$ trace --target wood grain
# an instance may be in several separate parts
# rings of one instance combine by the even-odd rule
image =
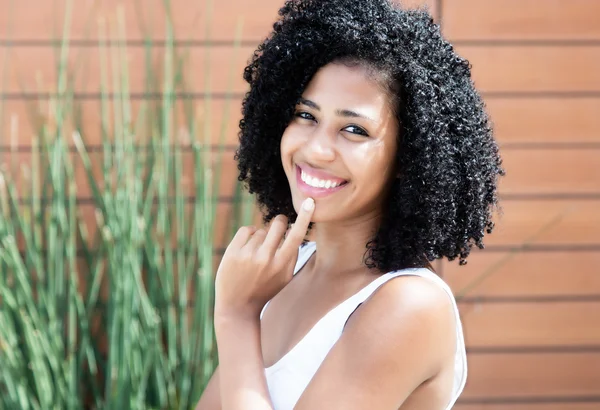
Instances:
[[[600,355],[585,353],[563,353],[559,354],[545,353],[539,354],[484,354],[470,355],[468,359],[469,367],[469,375],[462,399],[497,398],[556,397],[583,396],[600,396]]]
[[[600,143],[600,99],[588,98],[524,98],[520,99],[510,98],[488,98],[486,101],[489,114],[494,125],[496,137],[501,144],[506,145],[518,143],[555,144]]]
[[[587,92],[600,90],[600,55],[598,47],[582,45],[578,46],[516,46],[510,45],[489,47],[460,45],[456,47],[458,53],[469,60],[473,67],[473,77],[476,85],[483,93],[530,92]]]
[[[496,347],[582,346],[597,346],[600,350],[600,301],[597,302],[570,302],[524,303],[515,302],[503,303],[460,303],[460,308],[465,334],[467,348]]]
[[[600,144],[600,99],[557,98],[531,99],[491,98],[486,102],[494,128],[496,138],[502,148],[513,149],[527,148],[529,153],[533,149],[548,147],[559,148],[577,147],[577,143],[585,148],[590,144]],[[30,145],[30,139],[35,133],[34,125],[40,116],[46,116],[48,112],[48,99],[14,99],[4,101],[5,122],[0,125],[6,136],[10,133],[10,118],[13,114],[18,118],[19,130],[18,143],[25,146]],[[87,141],[92,144],[100,143],[100,122],[101,104],[98,99],[79,99],[75,103],[82,116],[82,122],[86,131]],[[236,95],[230,104],[227,119],[227,127],[226,144],[237,144],[237,128],[241,113],[241,97]],[[212,136],[216,139],[219,134],[226,106],[224,99],[214,97],[210,103]],[[186,99],[193,107],[193,111],[208,112],[203,98]],[[143,100],[132,99],[132,110],[136,119]],[[176,106],[179,118],[185,121],[182,101],[178,101]],[[37,112],[32,123],[31,111],[32,107]],[[7,144],[7,140],[0,140],[0,146]]]
[[[600,295],[600,251],[575,252],[566,250],[547,252],[492,252],[483,250],[474,252],[470,255],[466,266],[460,266],[455,262],[445,262],[443,269],[443,277],[456,293],[472,298],[484,297],[556,297],[562,295],[579,296]],[[478,279],[481,275],[485,275],[483,280]]]
[[[263,0],[259,1],[229,0],[208,1],[170,0],[172,20],[174,24],[174,33],[177,39],[205,39],[207,30],[210,34],[209,38],[216,40],[233,40],[240,21],[242,25],[242,37],[251,41],[259,41],[268,35],[277,16],[278,9],[284,4],[284,0]],[[96,0],[94,1],[74,1],[69,37],[76,40],[98,38],[97,24],[99,19],[116,20],[117,6],[122,4],[128,39],[141,39],[147,36],[154,39],[166,39],[166,14],[163,0],[133,0],[124,2],[117,0]],[[11,0],[0,0],[0,4],[3,10],[0,14],[0,39],[27,40],[47,40],[60,37],[65,20],[64,13],[66,0],[47,1],[25,0],[11,3],[13,7],[10,11]],[[405,7],[413,8],[421,6],[428,7],[433,16],[437,15],[435,0],[402,0]],[[213,23],[207,25],[207,19]],[[19,24],[9,24],[14,21]]]
[[[243,70],[254,50],[255,46],[243,46],[237,49],[230,45],[208,46],[178,46],[173,50],[174,71],[176,61],[184,61],[182,74],[186,85],[185,92],[202,92],[223,93],[229,91],[240,93],[246,91],[246,84],[242,78]],[[12,94],[27,93],[40,94],[57,93],[58,81],[59,51],[49,46],[37,45],[9,49],[8,64],[0,64],[0,78],[6,78],[6,87],[0,91]],[[123,88],[117,83],[120,79],[112,74],[113,55],[118,55],[119,49],[112,54],[111,50],[106,50],[107,63],[102,62],[100,48],[92,46],[70,48],[68,56],[67,67],[70,78],[69,84],[76,93],[85,93],[98,95],[102,89],[102,71],[106,71],[105,91],[110,92],[122,92]],[[163,46],[152,47],[148,56],[143,46],[129,46],[120,48],[126,56],[126,62],[114,59],[119,64],[123,63],[127,69],[129,82],[128,91],[132,93],[142,93],[148,91],[160,91],[164,89],[164,66],[168,50]],[[148,67],[153,71],[153,77],[147,77]],[[118,76],[123,70],[119,69]]]
[[[506,39],[519,41],[526,40],[547,40],[600,39],[600,5],[597,1],[581,0],[557,1],[523,0],[451,0],[442,2],[443,6],[442,11],[445,34],[454,40],[491,40]]]

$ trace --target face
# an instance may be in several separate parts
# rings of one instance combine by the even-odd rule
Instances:
[[[379,215],[382,211],[388,185],[394,176],[394,161],[397,147],[398,125],[387,93],[366,67],[356,66],[350,67],[337,63],[331,63],[320,69],[310,82],[296,108],[295,115],[283,134],[280,148],[282,163],[290,185],[294,207],[298,211],[303,200],[309,196],[315,199],[316,206],[312,221],[317,222],[345,221]]]

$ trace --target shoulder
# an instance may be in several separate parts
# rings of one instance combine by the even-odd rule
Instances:
[[[386,309],[391,315],[398,314],[403,315],[407,312],[427,316],[434,318],[441,314],[445,316],[450,313],[453,313],[453,303],[451,297],[442,285],[443,281],[440,279],[434,279],[415,274],[407,274],[393,277],[379,287],[373,294],[365,304],[365,310],[375,314],[381,309]]]
[[[381,285],[350,317],[342,334],[321,365],[298,403],[297,409],[329,408],[336,409],[399,408],[416,389],[425,382],[439,376],[454,360],[456,333],[454,321],[453,302],[441,283],[419,276],[397,276]]]
[[[453,356],[455,350],[456,322],[452,297],[441,284],[429,278],[415,275],[400,275],[389,280],[378,288],[357,310],[348,322],[347,329],[355,339],[370,345],[377,345],[385,340],[385,352],[392,357],[403,358],[409,352],[428,378],[438,373],[446,359]]]

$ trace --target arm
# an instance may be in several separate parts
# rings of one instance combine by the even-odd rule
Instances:
[[[260,312],[266,302],[276,295],[292,278],[298,255],[298,249],[304,238],[314,210],[314,200],[307,198],[293,226],[285,237],[288,226],[287,218],[281,215],[276,217],[267,230],[243,227],[236,234],[225,252],[217,273],[215,283],[215,333],[217,342],[219,359],[219,378],[221,402],[223,410],[273,410],[267,386],[260,337]]]
[[[219,380],[219,372],[218,366],[214,372],[209,381],[203,392],[197,405],[196,404],[195,410],[221,410],[221,406]]]
[[[219,363],[221,375],[220,392],[223,409],[273,410],[267,385],[261,348],[260,335],[260,322],[258,316],[240,317],[222,316],[215,319],[215,327],[218,328],[217,337],[219,356]]]

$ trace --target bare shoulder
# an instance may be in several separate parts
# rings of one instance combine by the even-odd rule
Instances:
[[[453,303],[450,296],[441,285],[431,279],[415,275],[404,275],[393,278],[381,286],[355,313],[348,322],[346,330],[357,340],[361,339],[367,344],[378,344],[382,339],[388,347],[385,351],[389,353],[404,351],[410,351],[418,358],[422,358],[421,365],[426,377],[432,377],[439,371],[444,359],[453,354],[455,348],[456,326]],[[405,355],[399,354],[395,357],[402,357]]]
[[[418,314],[421,318],[438,319],[447,319],[448,315],[453,316],[453,304],[449,294],[443,289],[441,285],[428,278],[416,275],[402,275],[389,280],[378,288],[364,305],[363,310],[365,315],[386,313],[382,317],[392,320],[397,315],[404,316],[409,313],[411,315]]]

